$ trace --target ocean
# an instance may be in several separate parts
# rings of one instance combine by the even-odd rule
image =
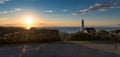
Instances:
[[[60,32],[73,33],[80,31],[80,27],[42,27],[42,28],[51,29],[56,29],[60,31]],[[97,30],[95,31],[104,30],[109,31],[116,30],[120,30],[120,27],[93,27]],[[40,29],[41,29],[41,28],[40,28]]]

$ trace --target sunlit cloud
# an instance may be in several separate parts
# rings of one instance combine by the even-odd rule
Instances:
[[[75,15],[84,13],[88,13],[96,11],[102,12],[100,11],[108,11],[110,9],[115,9],[120,8],[120,6],[114,6],[119,3],[115,1],[111,1],[111,2],[100,3],[96,3],[96,4],[90,6],[89,8],[81,10],[78,12],[73,13],[72,15]]]
[[[9,18],[0,18],[0,20],[7,20]]]
[[[3,23],[5,23],[3,22],[9,19],[7,18],[1,17],[0,20],[0,24]]]
[[[0,24],[0,26],[11,26],[20,27],[24,25],[20,23],[19,23],[2,23],[4,24]]]
[[[11,0],[0,0],[0,4],[5,4],[3,3],[7,2]]]
[[[46,10],[45,12],[49,13],[53,13],[53,10]]]

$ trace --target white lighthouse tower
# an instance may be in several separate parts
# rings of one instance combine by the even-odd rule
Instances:
[[[84,31],[85,30],[84,23],[84,19],[82,19],[81,26],[81,31]]]

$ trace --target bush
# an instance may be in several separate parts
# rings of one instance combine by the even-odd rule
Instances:
[[[62,42],[63,41],[67,40],[70,36],[68,33],[64,32],[60,32],[60,37]]]
[[[114,35],[108,34],[110,33],[104,30],[100,30],[100,31],[93,33],[87,33],[79,32],[72,34],[73,35],[69,38],[67,39],[70,40],[78,40],[76,41],[83,40],[119,40],[113,36]]]
[[[48,29],[40,29],[32,28],[29,30],[23,28],[13,27],[0,27],[0,43],[35,43],[40,42],[38,43],[45,42],[54,42],[62,40],[60,38],[59,31],[58,30]]]

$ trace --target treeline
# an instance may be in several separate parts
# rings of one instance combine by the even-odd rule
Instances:
[[[88,33],[80,32],[73,33],[69,34],[70,33],[60,32],[59,30],[53,29],[39,29],[33,28],[29,29],[29,30],[24,28],[18,27],[0,27],[0,44],[4,44],[7,43],[5,44],[14,43],[37,43],[50,42],[65,41],[71,41],[72,39],[72,41],[76,40],[74,41],[78,40],[76,41],[83,40],[103,40],[101,41],[105,40],[120,41],[120,30],[116,30],[108,32],[109,31],[102,30],[95,32]]]

